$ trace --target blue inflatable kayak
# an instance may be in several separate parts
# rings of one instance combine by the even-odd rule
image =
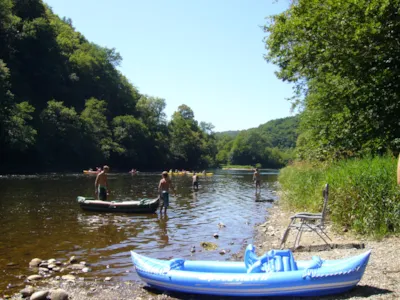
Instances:
[[[260,257],[256,257],[254,245],[247,245],[244,262],[218,261],[194,261],[182,259],[162,260],[150,258],[131,251],[132,261],[139,276],[150,286],[158,289],[190,293],[235,296],[318,296],[344,292],[354,287],[361,279],[369,259],[370,251],[354,257],[336,260],[323,260],[315,256],[310,261],[295,261],[292,254],[289,250],[272,250]]]

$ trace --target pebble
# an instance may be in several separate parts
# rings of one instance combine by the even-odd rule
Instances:
[[[67,300],[69,299],[69,295],[68,294],[65,290],[60,288],[56,288],[49,291],[48,299],[49,297],[52,300]]]
[[[33,258],[29,264],[29,267],[37,267],[42,263],[42,259],[38,258],[34,258],[34,260]]]
[[[216,233],[214,233],[213,236],[214,238],[218,238],[220,236]]]
[[[36,292],[31,295],[30,300],[44,300],[46,299],[49,292],[49,291],[45,290],[47,291],[38,291]]]
[[[107,277],[103,280],[106,281],[111,281],[112,278],[111,277]]]
[[[33,281],[42,279],[43,277],[40,275],[39,275],[35,274],[37,275],[32,275],[28,276],[27,280],[29,281]]]
[[[75,280],[76,277],[74,275],[66,274],[68,275],[63,275],[61,278],[64,280],[76,281]]]
[[[26,298],[31,296],[35,291],[35,289],[31,286],[26,286],[25,288],[20,291],[20,292],[22,296],[22,298]]]

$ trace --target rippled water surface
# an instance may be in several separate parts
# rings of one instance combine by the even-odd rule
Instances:
[[[111,276],[117,280],[137,280],[137,276],[132,267],[129,251],[134,250],[142,254],[157,258],[168,259],[175,257],[194,259],[227,260],[232,253],[240,251],[243,244],[251,243],[255,224],[263,221],[266,215],[265,210],[270,205],[268,201],[277,199],[275,192],[277,171],[273,170],[265,170],[261,172],[263,182],[261,193],[256,196],[252,180],[252,173],[247,171],[216,171],[213,177],[200,177],[200,186],[197,192],[191,190],[191,178],[187,176],[173,176],[172,180],[177,187],[177,196],[170,195],[170,207],[166,215],[155,214],[122,214],[87,212],[81,210],[76,200],[77,195],[93,196],[95,176],[79,174],[52,174],[32,176],[0,176],[0,291],[6,291],[9,285],[19,286],[24,282],[19,276],[34,274],[27,266],[32,258],[48,259],[53,258],[64,262],[74,255],[80,260],[89,263],[92,271],[81,276],[92,278],[100,278]],[[160,173],[140,173],[136,175],[110,173],[109,178],[111,192],[110,199],[156,198]],[[201,247],[201,242],[213,242],[219,247],[209,252]],[[214,232],[219,234],[219,239],[213,237]],[[197,249],[193,254],[190,250],[193,246]],[[226,255],[219,254],[222,249],[226,251]],[[217,226],[222,222],[226,227]]]

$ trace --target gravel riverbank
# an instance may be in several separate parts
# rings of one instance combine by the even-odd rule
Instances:
[[[366,299],[370,300],[381,299],[400,299],[400,260],[398,256],[400,241],[399,237],[391,237],[378,241],[355,238],[351,233],[343,232],[339,233],[335,232],[328,226],[327,233],[333,239],[334,249],[327,248],[317,235],[305,233],[301,240],[300,247],[294,251],[295,259],[308,259],[315,254],[324,259],[336,259],[359,254],[370,248],[373,252],[363,278],[357,287],[345,294],[321,297],[317,299]],[[69,282],[52,280],[47,282],[41,282],[34,286],[35,290],[40,291],[53,288],[61,288],[66,291],[69,299],[79,300],[92,299],[141,299],[145,300],[150,299],[238,299],[233,297],[215,297],[183,294],[177,293],[165,293],[149,289],[141,282],[106,282],[84,281]],[[254,243],[257,248],[257,254],[261,255],[267,251],[279,248],[281,237],[288,224],[291,212],[284,211],[277,204],[268,209],[266,222],[255,227]],[[292,247],[295,233],[291,233],[286,245]],[[232,260],[243,260],[243,252],[233,255]],[[10,296],[10,299],[21,299],[21,295]],[[301,299],[296,296],[290,299]]]

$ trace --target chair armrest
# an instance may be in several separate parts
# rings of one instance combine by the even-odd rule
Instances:
[[[295,219],[314,219],[312,220],[322,219],[322,214],[314,213],[316,214],[306,213],[299,213],[295,215],[290,217],[292,220]]]

